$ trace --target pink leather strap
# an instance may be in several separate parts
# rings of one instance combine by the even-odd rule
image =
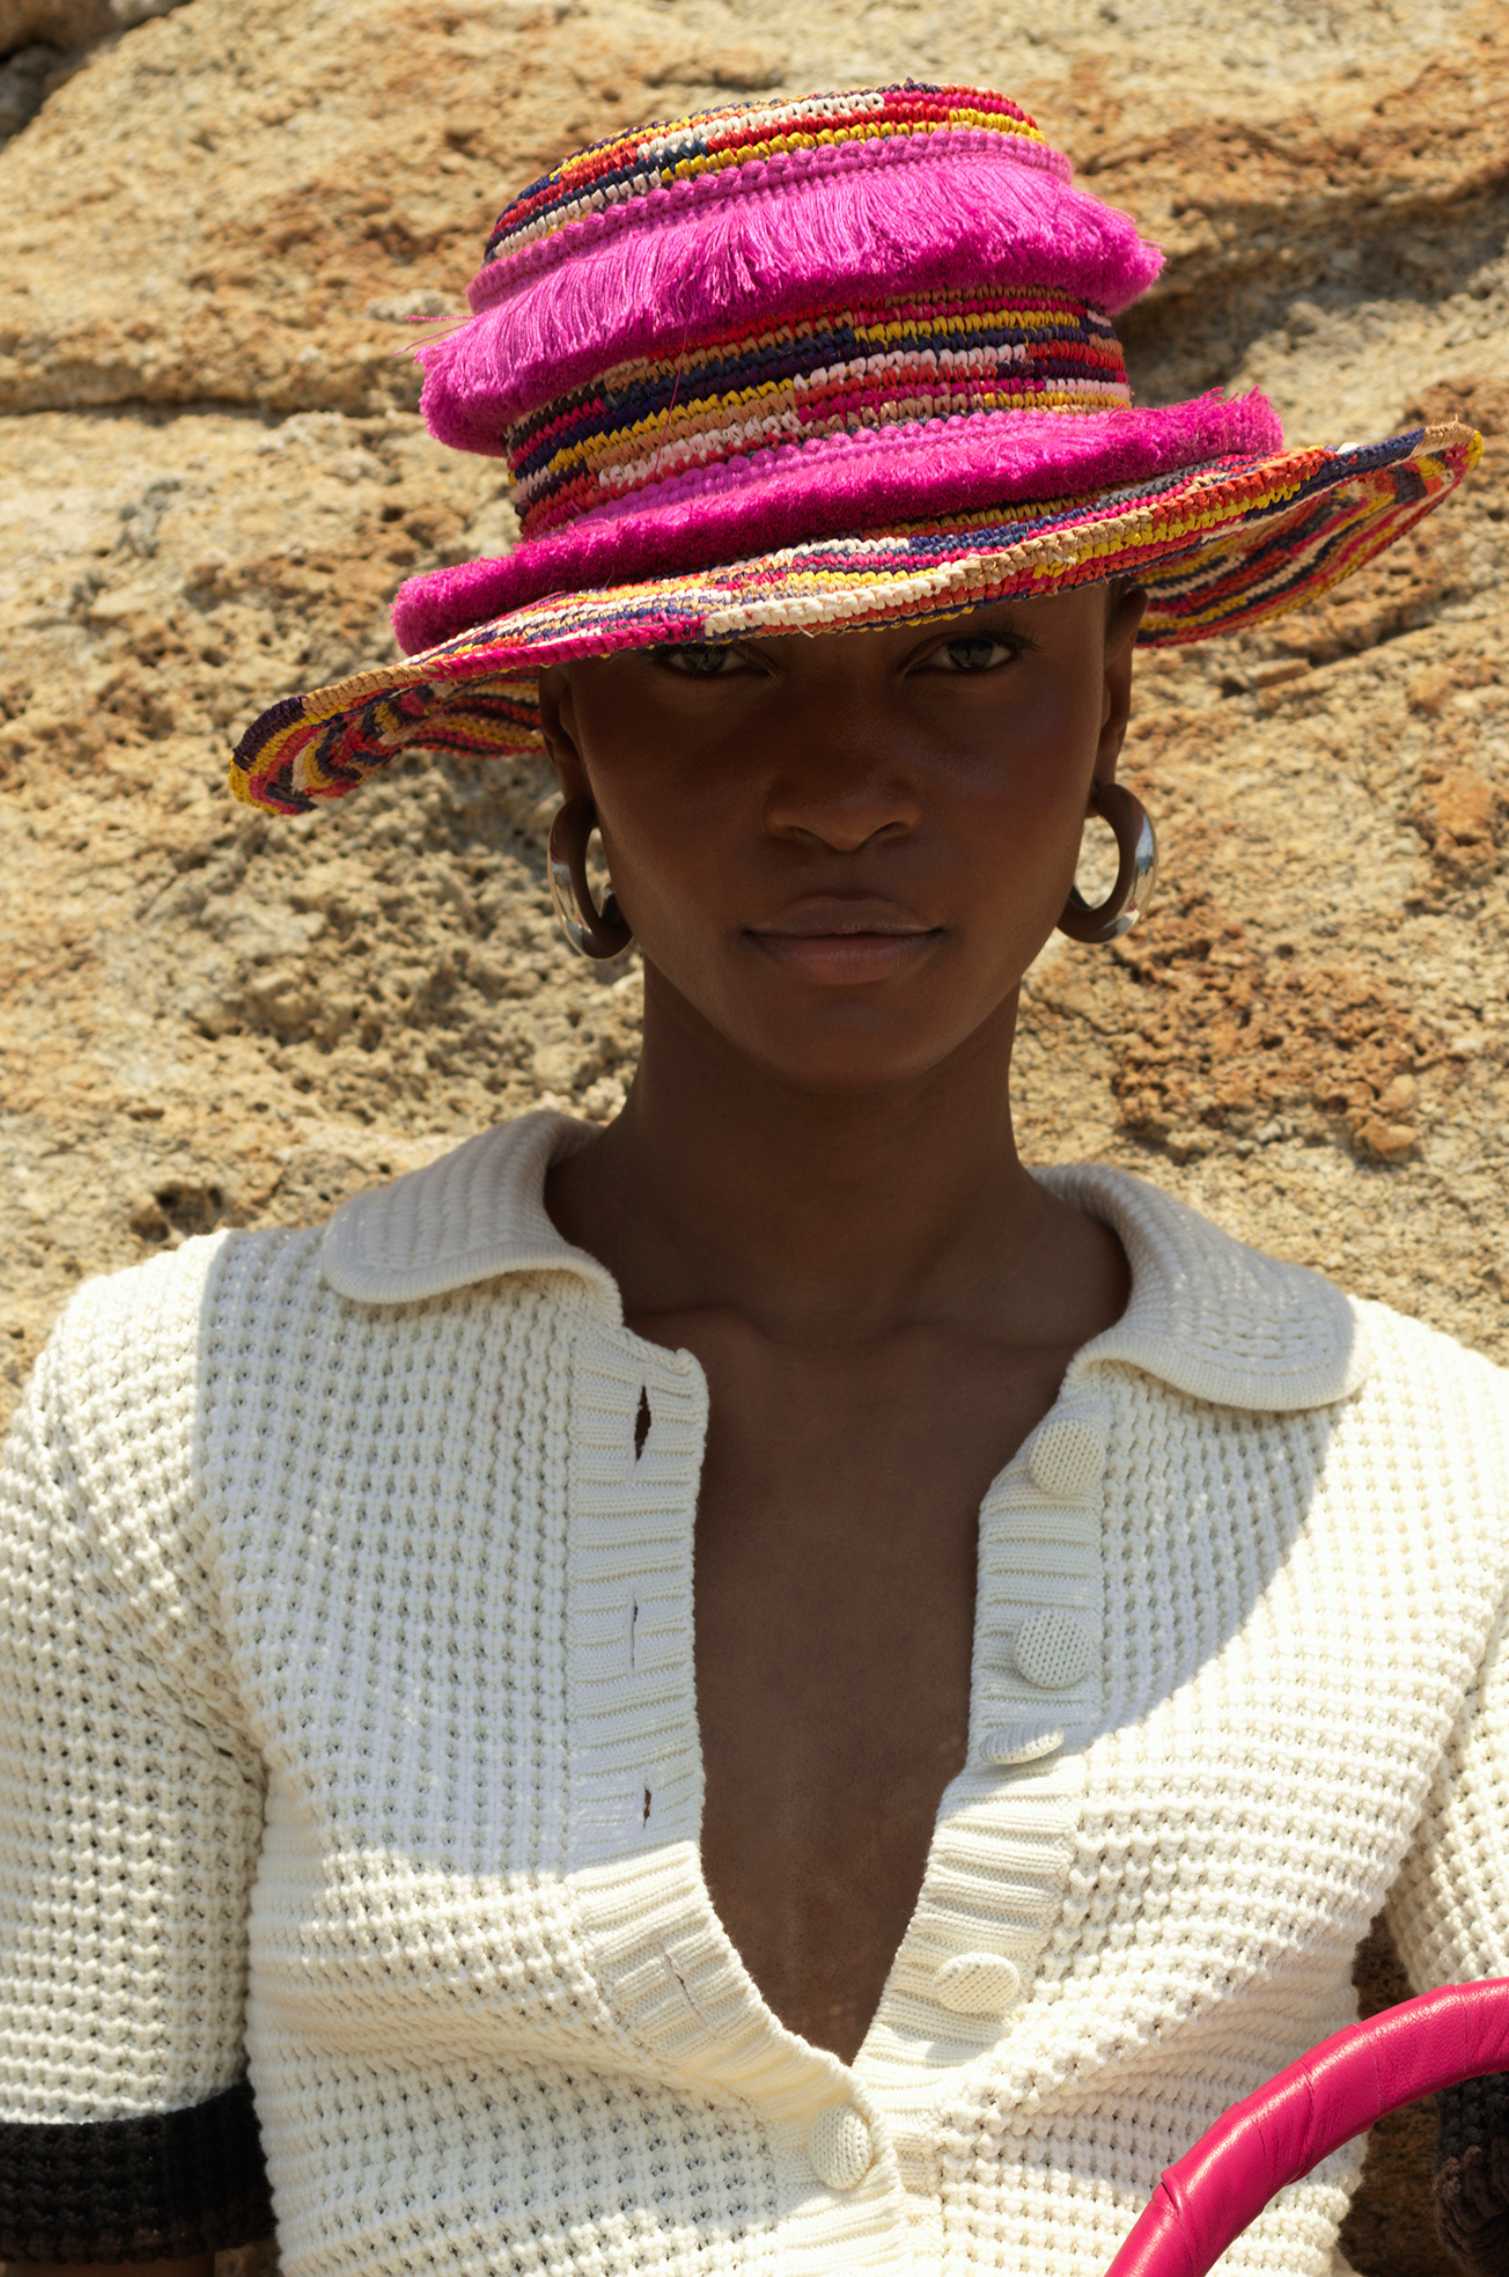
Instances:
[[[1335,2032],[1226,2112],[1186,2154],[1162,2174],[1157,2190],[1113,2261],[1106,2277],[1206,2277],[1215,2262],[1279,2190],[1389,2111],[1474,2077],[1509,2069],[1509,1982],[1509,1976],[1447,1986],[1420,1995]]]

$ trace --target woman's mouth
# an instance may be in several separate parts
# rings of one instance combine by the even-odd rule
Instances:
[[[808,979],[822,983],[860,983],[882,979],[918,963],[942,937],[941,927],[923,931],[816,933],[764,933],[748,931],[746,937],[776,961]]]

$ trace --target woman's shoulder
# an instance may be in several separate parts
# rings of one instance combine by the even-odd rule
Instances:
[[[1329,1273],[1316,1263],[1246,1243],[1275,1272],[1310,1288],[1323,1290],[1350,1320],[1358,1354],[1355,1401],[1357,1429],[1377,1440],[1406,1438],[1470,1449],[1473,1464],[1497,1483],[1503,1509],[1509,1512],[1509,1366],[1448,1324],[1449,1309],[1436,1291],[1433,1309],[1424,1292],[1419,1312],[1373,1292],[1352,1277]]]
[[[1438,1322],[1374,1296],[1346,1291],[1346,1299],[1366,1344],[1369,1365],[1358,1395],[1355,1435],[1386,1458],[1394,1473],[1454,1481],[1456,1492],[1482,1509],[1492,1532],[1509,1535],[1509,1366]]]
[[[1414,1312],[1359,1289],[1342,1286],[1342,1296],[1365,1329],[1377,1372],[1387,1381],[1413,1380],[1423,1388],[1436,1383],[1456,1383],[1493,1401],[1509,1401],[1509,1365],[1466,1336],[1459,1335],[1428,1311]]]
[[[1373,1401],[1405,1391],[1502,1409],[1509,1400],[1509,1368],[1423,1307],[1413,1313],[1306,1255],[1303,1242],[1264,1238],[1249,1215],[1182,1194],[1139,1170],[1106,1161],[1081,1161],[1039,1170],[1051,1190],[1109,1220],[1128,1252],[1134,1282],[1126,1315],[1097,1345],[1097,1354],[1151,1364],[1184,1392],[1253,1407],[1317,1407],[1367,1392]]]
[[[319,1226],[286,1228],[218,1228],[126,1264],[84,1275],[62,1296],[20,1390],[19,1406],[50,1417],[75,1440],[85,1441],[129,1415],[141,1443],[162,1425],[170,1429],[192,1406],[210,1337],[208,1333],[227,1274],[253,1263],[263,1276],[316,1254]]]
[[[292,1226],[222,1226],[210,1232],[188,1236],[174,1246],[153,1251],[138,1260],[85,1275],[66,1293],[54,1317],[48,1344],[74,1354],[96,1344],[125,1342],[142,1354],[163,1336],[179,1340],[195,1332],[215,1284],[233,1269],[296,1267],[316,1254],[325,1221]]]
[[[228,1234],[224,1227],[213,1233],[189,1236],[172,1248],[154,1250],[133,1262],[87,1272],[65,1291],[51,1318],[37,1368],[62,1369],[84,1365],[92,1351],[140,1352],[155,1328],[181,1333],[193,1320],[204,1275]]]
[[[1509,1584],[1509,1367],[1451,1327],[1445,1304],[1412,1310],[1284,1249],[1241,1237],[1232,1226],[1160,1191],[1147,1210],[1180,1264],[1167,1270],[1176,1291],[1185,1273],[1201,1284],[1200,1301],[1184,1296],[1181,1335],[1185,1344],[1202,1332],[1211,1346],[1240,1356],[1244,1372],[1235,1380],[1239,1404],[1253,1408],[1249,1425],[1281,1477],[1310,1475],[1325,1486],[1314,1524],[1335,1525],[1351,1559],[1359,1547],[1384,1599],[1426,1585],[1442,1617],[1458,1622],[1460,1636],[1473,1642]],[[1274,1435],[1293,1441],[1281,1458],[1273,1452]]]
[[[44,1349],[50,1370],[188,1374],[231,1341],[275,1339],[291,1352],[310,1313],[352,1322],[352,1303],[397,1331],[427,1299],[544,1265],[566,1265],[576,1277],[593,1278],[595,1265],[556,1234],[540,1202],[545,1165],[574,1119],[538,1109],[462,1137],[413,1142],[408,1160],[359,1182],[322,1212],[290,1224],[225,1226],[79,1280],[53,1317]]]
[[[1066,1166],[1049,1174],[1052,1182],[1110,1218],[1133,1260],[1134,1297],[1127,1341],[1159,1339],[1171,1378],[1278,1410],[1343,1403],[1356,1410],[1357,1425],[1372,1432],[1439,1430],[1467,1436],[1509,1470],[1509,1366],[1452,1328],[1445,1302],[1409,1309],[1275,1241],[1269,1244],[1217,1208],[1207,1208],[1128,1168],[1099,1163]]]

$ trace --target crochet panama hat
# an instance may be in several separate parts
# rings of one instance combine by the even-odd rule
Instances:
[[[229,772],[238,799],[287,814],[345,795],[411,744],[485,755],[541,750],[537,674],[545,664],[665,643],[869,629],[960,615],[987,601],[1131,575],[1149,591],[1138,643],[1185,644],[1256,622],[1330,588],[1404,533],[1453,489],[1482,453],[1482,436],[1454,420],[1366,442],[1290,448],[1263,392],[1135,406],[1112,320],[1154,282],[1164,258],[1128,215],[1074,185],[1070,163],[1025,111],[999,92],[908,80],[780,101],[732,104],[643,125],[571,154],[504,206],[468,290],[469,317],[414,350],[424,368],[420,411],[440,442],[507,460],[521,536],[513,551],[409,578],[392,608],[401,658],[271,705],[241,736]]]

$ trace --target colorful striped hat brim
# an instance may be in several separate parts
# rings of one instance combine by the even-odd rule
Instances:
[[[273,705],[244,734],[231,761],[231,789],[244,802],[291,815],[347,794],[410,745],[488,756],[541,751],[537,675],[545,664],[677,641],[733,641],[749,635],[857,631],[958,616],[993,598],[1034,598],[1074,585],[1133,574],[1150,594],[1137,644],[1161,647],[1197,641],[1291,609],[1336,584],[1398,538],[1454,488],[1481,455],[1481,435],[1449,421],[1337,452],[1318,448],[1180,471],[1140,484],[1069,499],[1000,506],[795,546],[696,572],[547,596],[455,634],[427,651]]]

